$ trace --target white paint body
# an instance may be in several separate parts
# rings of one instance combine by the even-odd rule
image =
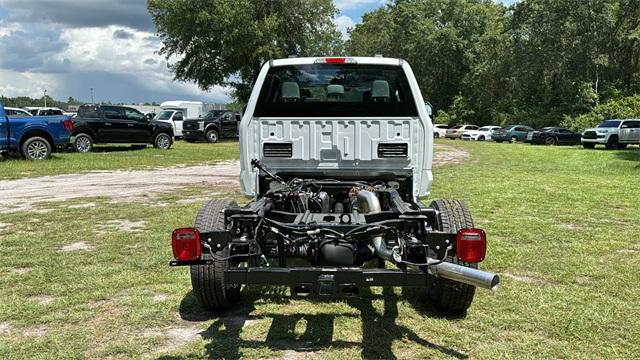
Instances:
[[[175,137],[182,137],[183,125],[183,121],[188,118],[200,118],[203,114],[203,108],[204,106],[202,102],[186,101],[166,101],[160,104],[161,109],[160,113],[156,116],[155,120],[168,123],[172,125]],[[171,111],[172,113],[168,119],[159,119],[158,116],[162,111]],[[179,118],[178,114],[182,114],[182,119]]]
[[[433,130],[431,120],[426,112],[422,95],[414,75],[408,62],[398,59],[375,57],[354,57],[358,65],[389,65],[401,67],[406,75],[418,113],[418,117],[306,117],[302,118],[284,117],[254,117],[254,111],[268,71],[271,67],[312,64],[319,58],[291,58],[270,61],[264,65],[256,81],[239,127],[241,158],[241,186],[244,193],[249,196],[257,196],[263,189],[258,188],[259,172],[251,166],[251,159],[258,159],[270,170],[276,173],[281,172],[294,173],[303,178],[305,173],[324,173],[328,179],[334,176],[348,174],[355,179],[375,178],[376,174],[390,174],[412,178],[412,194],[415,199],[429,195],[432,179]],[[408,144],[408,158],[378,158],[377,147],[380,142],[402,142]],[[292,142],[292,158],[267,158],[262,156],[262,147],[264,142]]]

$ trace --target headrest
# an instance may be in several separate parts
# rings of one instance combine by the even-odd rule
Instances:
[[[281,86],[281,98],[284,99],[299,99],[300,97],[300,92],[299,85],[295,82],[283,82]]]
[[[344,87],[341,85],[336,84],[332,84],[327,86],[327,95],[331,97],[332,96],[336,97],[343,96],[344,96]]]
[[[390,95],[389,86],[388,82],[384,80],[375,80],[372,84],[371,97],[375,99],[377,98],[379,99],[381,98],[388,99]]]

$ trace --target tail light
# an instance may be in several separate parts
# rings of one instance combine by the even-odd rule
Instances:
[[[172,246],[174,258],[179,261],[191,261],[199,259],[201,254],[201,250],[200,233],[194,228],[180,228],[173,231],[172,236]]]
[[[456,257],[462,261],[470,263],[476,263],[484,260],[486,252],[486,233],[481,229],[476,229],[474,228],[470,229],[461,229],[457,232],[456,241]]]
[[[70,132],[72,132],[73,128],[73,121],[71,120],[64,120],[62,123],[65,128]]]
[[[317,63],[336,64],[356,64],[357,62],[354,58],[336,57],[327,57],[325,58],[318,58],[313,62]]]

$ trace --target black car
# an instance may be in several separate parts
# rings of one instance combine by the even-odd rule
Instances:
[[[203,117],[195,119],[188,119],[183,122],[183,137],[186,141],[191,142],[202,140],[212,143],[216,143],[221,138],[238,138],[238,125],[241,119],[240,114],[224,110],[212,110]]]
[[[88,152],[92,150],[94,144],[105,144],[110,143],[140,145],[152,144],[155,148],[169,149],[173,142],[173,131],[171,125],[163,122],[155,121],[149,119],[139,111],[133,108],[123,106],[86,104],[79,107],[77,117],[73,119],[72,142],[74,150],[81,152]]]
[[[527,142],[534,144],[557,145],[575,145],[580,144],[581,135],[565,128],[555,127],[546,127],[536,131],[530,132],[527,137]]]

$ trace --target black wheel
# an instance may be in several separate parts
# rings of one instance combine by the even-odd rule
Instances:
[[[436,307],[450,314],[458,314],[463,313],[468,309],[472,302],[475,292],[475,287],[473,286],[438,277],[429,275],[427,293],[430,300]],[[439,211],[441,216],[441,224],[440,231],[447,232],[457,232],[460,228],[474,228],[473,220],[470,211],[464,202],[457,200],[436,200],[431,203],[431,207]],[[455,256],[449,256],[445,261],[473,268],[477,268],[477,263],[467,263],[459,261]]]
[[[80,133],[75,135],[75,140],[74,138],[73,146],[74,150],[80,153],[84,153],[91,152],[93,148],[93,140],[91,136],[85,133]]]
[[[595,143],[582,143],[583,147],[583,148],[588,149],[594,149],[595,147]]]
[[[212,143],[217,143],[219,139],[219,135],[217,131],[213,129],[208,131],[207,131],[205,135],[207,142]]]
[[[485,137],[482,135],[478,137],[478,141],[485,141]]]
[[[615,150],[619,148],[618,136],[610,136],[610,137],[605,145],[606,149],[608,149]]]
[[[166,150],[170,148],[172,144],[173,141],[170,135],[166,133],[158,133],[155,137],[154,142],[153,144],[155,148]]]
[[[557,144],[557,139],[553,137],[550,136],[545,139],[545,143],[546,145],[550,145],[552,146]]]
[[[518,138],[516,136],[512,136],[510,139],[510,143],[516,143],[518,142]]]
[[[45,138],[35,136],[27,139],[23,144],[21,150],[24,157],[29,160],[40,160],[49,158],[51,156],[52,148],[50,143]]]
[[[438,132],[434,132],[434,138],[439,138],[440,137]]]
[[[210,265],[197,265],[191,266],[191,279],[193,292],[197,300],[205,309],[212,310],[219,310],[227,308],[231,306],[239,300],[241,289],[241,285],[225,285],[224,272],[227,268],[238,265],[228,260],[224,261],[215,261]],[[230,206],[236,206],[235,202],[217,199],[208,201],[200,210],[196,218],[195,227],[199,232],[208,232],[225,229],[223,210]],[[229,256],[229,247],[225,247],[223,250],[215,253],[216,256],[221,258]],[[212,259],[211,255],[207,253],[203,253],[202,258],[207,259]]]

